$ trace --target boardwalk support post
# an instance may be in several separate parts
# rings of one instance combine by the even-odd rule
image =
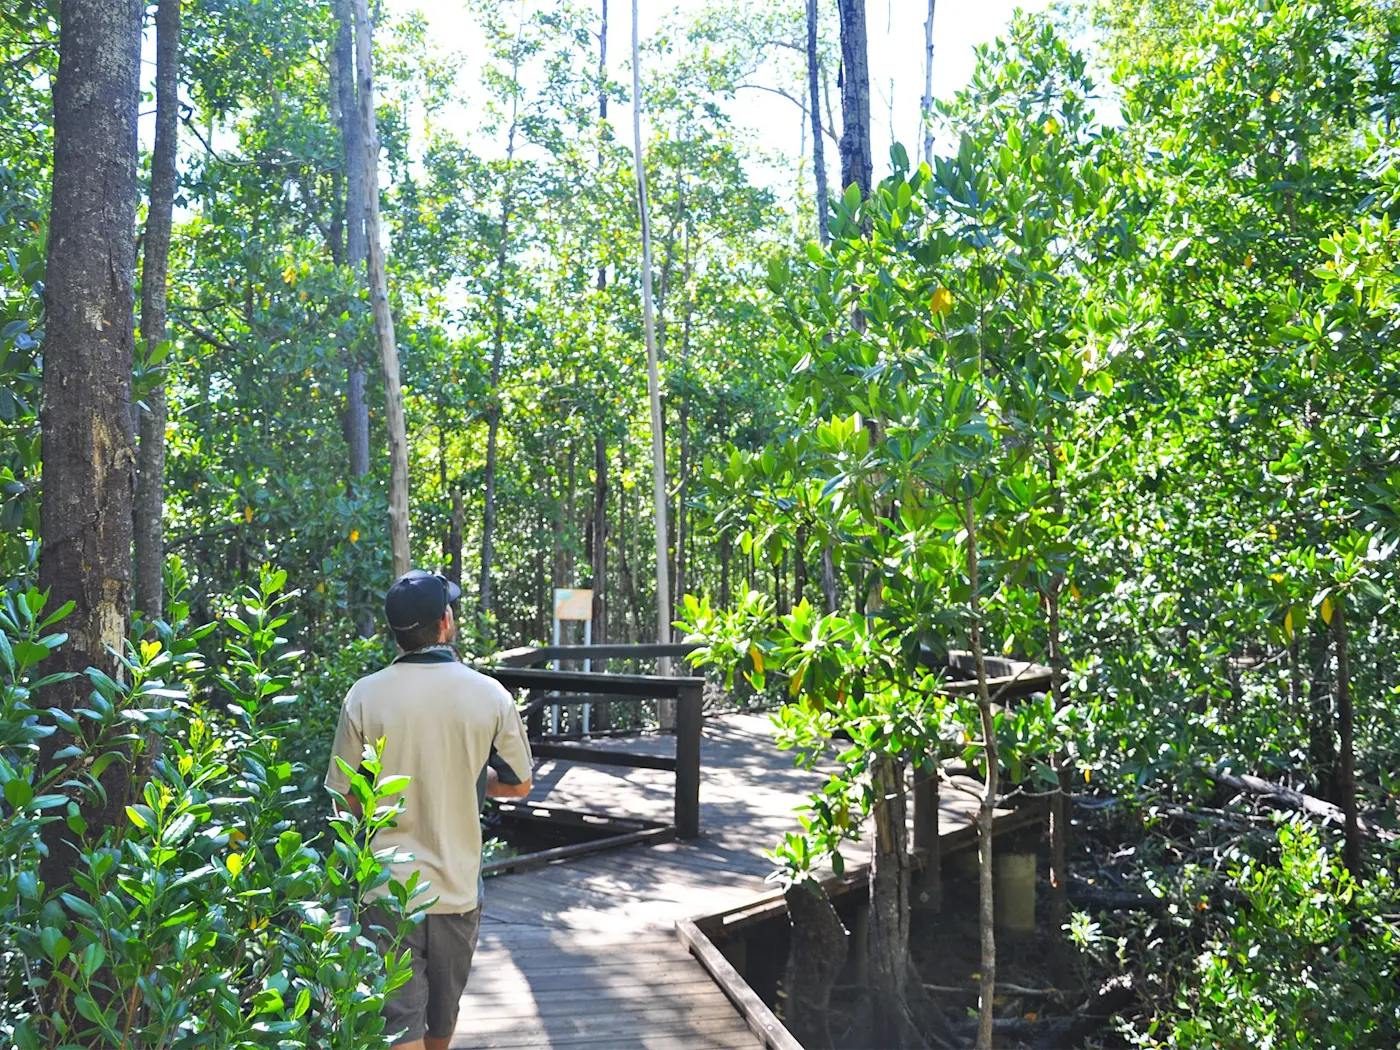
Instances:
[[[921,859],[921,865],[915,877],[912,896],[914,908],[935,912],[941,909],[942,897],[941,862],[941,841],[939,835],[939,769],[936,754],[925,756],[924,762],[913,765],[913,847]]]
[[[699,838],[700,802],[701,739],[703,723],[703,678],[680,680],[677,702],[675,801],[674,817],[678,836],[683,839]]]

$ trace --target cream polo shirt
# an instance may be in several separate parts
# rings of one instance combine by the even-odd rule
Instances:
[[[339,718],[325,787],[349,797],[349,779],[334,760],[337,756],[353,769],[360,767],[365,745],[384,738],[383,774],[403,774],[413,778],[401,796],[406,806],[395,826],[382,829],[374,840],[376,849],[391,847],[414,857],[391,865],[392,879],[405,882],[415,870],[428,886],[426,896],[439,898],[429,913],[454,914],[469,912],[478,907],[482,843],[480,812],[484,803],[488,766],[495,768],[503,784],[519,784],[531,778],[532,758],[523,723],[509,693],[497,681],[464,665],[446,648],[408,654],[389,666],[356,682],[345,698]],[[387,896],[387,887],[374,895]]]

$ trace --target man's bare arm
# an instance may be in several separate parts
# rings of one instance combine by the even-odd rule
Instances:
[[[528,796],[532,786],[532,781],[528,778],[516,785],[507,784],[501,781],[495,769],[488,766],[486,794],[488,798],[501,799],[522,799]]]

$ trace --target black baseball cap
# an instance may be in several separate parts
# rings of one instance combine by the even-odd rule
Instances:
[[[385,611],[389,626],[396,631],[405,631],[439,622],[444,615],[449,604],[458,600],[462,593],[460,587],[442,575],[419,569],[414,569],[395,580],[386,594]]]

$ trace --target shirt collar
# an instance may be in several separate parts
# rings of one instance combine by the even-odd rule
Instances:
[[[449,643],[438,643],[400,654],[392,663],[405,663],[424,664],[435,663],[461,663],[461,657],[455,646]]]

